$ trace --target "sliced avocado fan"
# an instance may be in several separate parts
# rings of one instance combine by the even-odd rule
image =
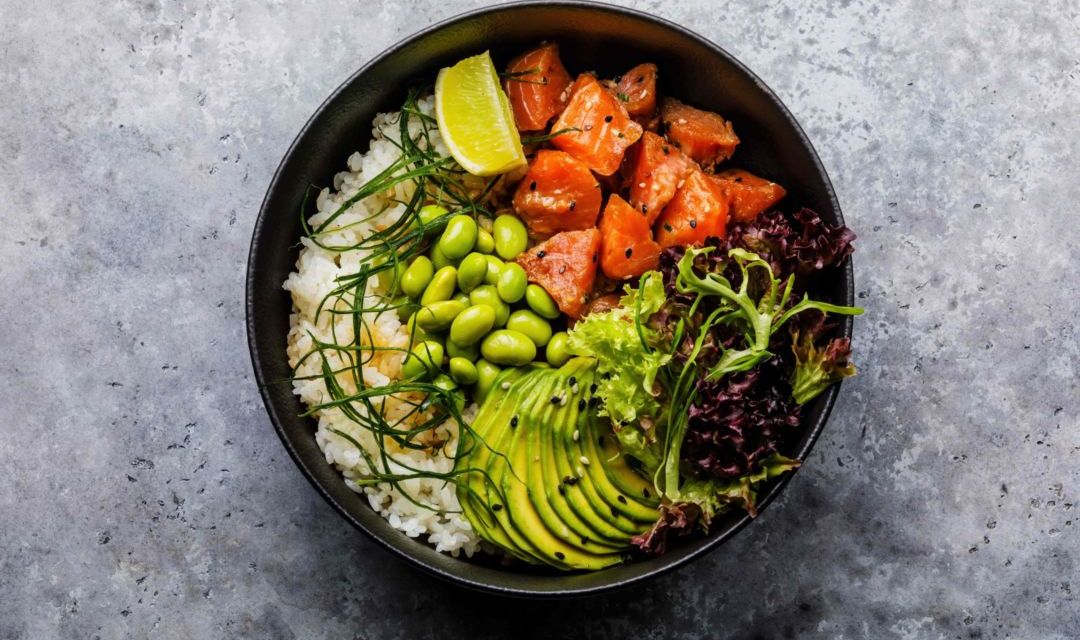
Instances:
[[[557,369],[539,366],[508,369],[501,374],[469,428],[463,432],[455,469],[459,472],[458,493],[464,514],[482,539],[515,558],[533,564],[543,564],[565,570],[597,570],[622,562],[629,551],[631,538],[647,531],[657,518],[658,503],[651,482],[632,469],[620,453],[606,421],[596,418],[593,397],[596,360],[578,357]]]

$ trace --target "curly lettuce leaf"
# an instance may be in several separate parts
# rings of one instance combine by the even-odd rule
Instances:
[[[797,325],[791,326],[792,344],[791,348],[795,358],[795,366],[791,380],[793,396],[797,404],[802,405],[816,397],[834,383],[856,374],[856,366],[850,361],[851,351],[849,338],[834,338],[819,348],[814,342],[825,326],[821,321],[808,328],[801,328]]]
[[[643,324],[663,305],[665,299],[663,281],[657,272],[647,272],[642,278],[638,289],[627,288],[620,306],[603,313],[589,314],[569,331],[569,349],[574,355],[591,356],[597,360],[599,373],[596,394],[601,400],[600,415],[608,416],[617,424],[635,424],[643,418],[658,415],[660,410],[656,380],[658,372],[670,359],[669,355],[655,349],[656,332]]]

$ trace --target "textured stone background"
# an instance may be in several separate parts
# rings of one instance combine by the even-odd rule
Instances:
[[[4,230],[0,237],[0,318],[8,336],[0,365],[9,383],[0,387],[0,638],[242,637],[265,638],[577,637],[1067,638],[1080,634],[1080,522],[1080,349],[1074,324],[1080,313],[1080,187],[1075,169],[1080,158],[1080,10],[1075,2],[828,2],[631,2],[694,28],[729,49],[771,84],[808,130],[834,180],[849,223],[860,233],[856,286],[868,313],[858,324],[856,351],[863,374],[845,386],[833,420],[807,466],[757,524],[702,562],[634,591],[580,602],[525,604],[478,596],[429,579],[384,553],[344,523],[301,478],[271,430],[253,383],[243,328],[243,274],[251,228],[270,175],[304,119],[361,62],[424,25],[482,3],[454,0],[376,4],[345,2],[5,2],[0,3],[0,183]]]

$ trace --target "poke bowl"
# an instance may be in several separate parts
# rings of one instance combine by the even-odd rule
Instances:
[[[742,529],[775,498],[803,462],[827,421],[843,377],[855,374],[849,351],[853,315],[852,241],[825,170],[796,120],[760,79],[717,45],[671,22],[636,11],[586,2],[524,3],[481,9],[445,21],[402,41],[358,70],[319,107],[290,147],[272,180],[254,230],[247,272],[247,326],[255,376],[272,422],[288,452],[319,493],[351,524],[416,567],[470,588],[515,596],[566,597],[598,593],[654,577],[706,554]]]

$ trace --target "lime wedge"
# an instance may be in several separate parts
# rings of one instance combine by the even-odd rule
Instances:
[[[508,100],[500,85],[489,51],[465,59],[450,67],[441,69],[437,77],[435,88],[435,112],[440,133],[455,160],[469,173],[480,176],[490,176],[505,173],[526,165],[526,160]]]

